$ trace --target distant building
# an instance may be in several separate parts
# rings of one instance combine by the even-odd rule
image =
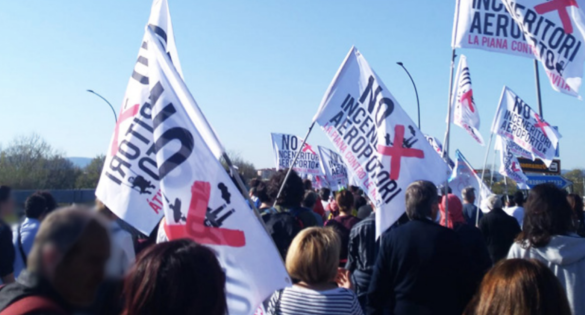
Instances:
[[[276,173],[276,169],[274,168],[267,168],[263,169],[258,169],[257,171],[257,175],[263,179],[265,180],[269,179]]]

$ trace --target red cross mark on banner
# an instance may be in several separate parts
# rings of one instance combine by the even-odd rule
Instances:
[[[511,170],[514,172],[518,172],[522,170],[519,168],[517,163],[516,162],[512,162]]]
[[[121,113],[119,117],[115,127],[113,140],[112,142],[110,154],[111,156],[115,156],[117,154],[119,146],[118,141],[119,132],[119,128],[122,122],[133,117],[138,113],[139,109],[139,105],[137,104],[136,104],[129,109]]]
[[[313,150],[311,146],[306,143],[305,143],[303,148],[302,151],[302,152],[306,152],[308,151],[312,153],[312,154],[316,154]]]
[[[535,11],[539,14],[547,13],[553,11],[558,11],[558,13],[564,29],[567,34],[573,34],[573,28],[570,16],[568,12],[568,7],[572,6],[579,7],[576,0],[552,0],[545,3],[540,4],[534,7]]]
[[[544,135],[548,137],[547,132],[546,133],[545,127],[550,127],[550,125],[546,122],[542,120],[538,114],[535,114],[535,116],[537,123],[534,125],[535,127],[540,129]]]
[[[460,101],[462,105],[466,103],[473,114],[475,111],[473,104],[473,92],[470,88],[470,90],[466,92],[461,96]]]
[[[424,151],[417,149],[407,148],[403,148],[405,128],[404,125],[395,125],[395,134],[393,144],[393,146],[388,146],[378,145],[378,152],[383,155],[391,157],[390,172],[390,179],[394,180],[398,180],[399,178],[401,166],[401,158],[417,158],[421,159],[424,158]]]
[[[186,219],[186,225],[165,225],[165,230],[170,240],[185,238],[190,238],[201,244],[208,245],[223,245],[233,247],[243,247],[246,243],[245,235],[243,231],[214,227],[208,227],[204,225],[205,218],[210,197],[210,184],[207,182],[196,181],[191,188],[192,197]]]

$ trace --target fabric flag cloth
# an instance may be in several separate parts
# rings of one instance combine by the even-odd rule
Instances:
[[[514,156],[533,160],[535,159],[534,155],[530,152],[524,149],[517,144],[513,142],[508,141],[499,136],[496,136],[494,149],[495,151],[499,151],[504,150],[503,143],[505,141],[507,146],[506,150],[510,151]]]
[[[433,136],[426,134],[424,136],[429,144],[433,147],[434,151],[442,157],[443,157],[443,148],[442,144],[439,139]],[[446,156],[446,152],[445,151],[445,156],[443,159],[448,165],[451,169],[453,168],[455,164],[454,163],[449,156]]]
[[[453,123],[467,131],[480,145],[484,146],[484,141],[479,131],[480,123],[480,118],[478,109],[474,101],[473,92],[469,68],[466,57],[462,55],[459,62],[458,68],[456,73],[454,89],[452,95],[452,102],[451,106],[452,110],[452,119]]]
[[[452,193],[461,198],[463,189],[470,186],[474,188],[477,196],[480,196],[481,200],[485,200],[491,194],[490,190],[481,179],[467,160],[459,150],[456,150],[456,163],[449,181],[449,186],[452,190]],[[479,200],[476,198],[476,206],[479,206]]]
[[[325,177],[329,183],[331,189],[336,191],[343,188],[347,188],[349,183],[348,176],[347,168],[340,155],[333,151],[327,148],[318,145],[319,154],[321,161],[321,165],[322,171],[325,175]]]
[[[514,142],[523,149],[529,152],[533,155],[543,160],[548,167],[550,165],[555,156],[556,152],[561,136],[555,128],[553,128],[543,119],[527,104],[510,89],[504,86],[497,111],[492,125],[491,132],[500,136],[510,142]],[[517,155],[523,156],[522,153]]]
[[[446,180],[448,171],[447,165],[429,144],[413,122],[369,65],[363,56],[356,48],[352,47],[324,96],[314,120],[321,126],[340,154],[350,173],[354,174],[359,181],[359,186],[376,205],[376,229],[378,237],[405,212],[404,194],[408,185],[417,180],[428,180],[438,185]]]
[[[286,134],[272,133],[271,136],[276,166],[277,170],[289,169],[303,141],[301,138],[294,135]],[[308,178],[311,176],[323,176],[320,165],[320,159],[318,153],[318,151],[307,143],[305,143],[293,168],[302,178]]]
[[[149,82],[151,114],[153,123],[149,139],[153,144],[151,151],[152,157],[157,160],[160,188],[155,194],[163,201],[166,223],[164,227],[167,237],[171,240],[183,238],[189,238],[214,250],[226,274],[226,287],[229,314],[253,315],[259,306],[274,291],[291,285],[291,281],[285,269],[279,254],[270,237],[243,197],[211,150],[206,140],[195,126],[199,112],[193,109],[197,106],[181,78],[172,65],[160,42],[161,38],[151,31],[148,35],[150,76]],[[191,96],[183,100],[181,94]]]
[[[504,139],[500,139],[500,166],[499,173],[502,175],[512,179],[517,183],[518,188],[523,189],[531,189],[528,185],[528,179],[522,170],[519,162],[516,156],[510,148],[510,141]],[[501,136],[496,136],[499,138]]]

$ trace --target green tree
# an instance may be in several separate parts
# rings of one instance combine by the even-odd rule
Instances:
[[[76,184],[76,188],[81,189],[92,189],[96,188],[99,181],[104,164],[105,160],[105,155],[100,155],[96,157],[82,170],[77,178]]]
[[[512,195],[518,190],[517,187],[517,183],[513,180],[509,178],[505,177],[504,178],[504,179],[500,181],[494,183],[492,187],[492,192],[495,194],[503,195],[507,193],[508,195]]]
[[[579,196],[584,196],[585,190],[585,185],[584,181],[585,177],[585,170],[579,169],[575,169],[563,175],[564,178],[571,181],[573,184],[572,192],[581,195]]]
[[[233,165],[237,167],[239,173],[243,178],[245,183],[247,183],[253,178],[257,178],[257,171],[253,163],[246,160],[242,157],[240,153],[234,151],[230,151],[226,153]],[[226,161],[222,158],[221,162],[225,169],[228,170]]]

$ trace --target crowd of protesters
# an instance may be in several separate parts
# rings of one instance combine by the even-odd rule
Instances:
[[[332,192],[328,187],[314,190],[310,180],[304,180],[293,171],[287,179],[285,171],[279,171],[267,181],[255,179],[250,182],[250,196],[277,248],[294,283],[291,287],[275,292],[263,303],[268,314],[464,314],[468,315],[523,314],[585,314],[585,229],[582,197],[565,192],[551,185],[538,185],[528,192],[527,199],[522,191],[510,196],[488,196],[477,208],[474,188],[465,188],[460,196],[442,193],[433,183],[422,181],[413,182],[405,191],[405,213],[378,238],[376,234],[376,207],[357,186]],[[122,314],[127,315],[186,314],[227,315],[225,275],[212,249],[186,239],[156,243],[156,228],[152,235],[139,238],[109,209],[98,200],[93,208],[76,205],[60,208],[50,193],[40,191],[29,196],[23,206],[23,217],[17,220],[10,187],[0,186],[0,315]]]

